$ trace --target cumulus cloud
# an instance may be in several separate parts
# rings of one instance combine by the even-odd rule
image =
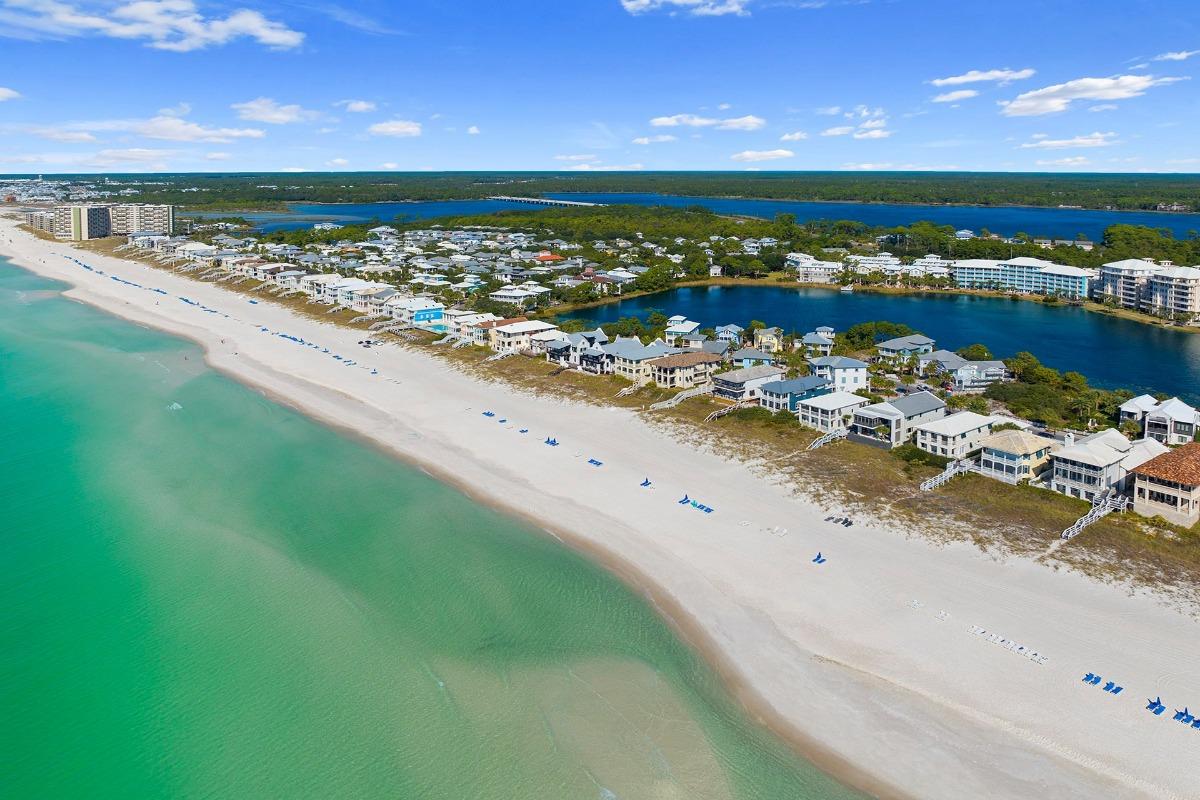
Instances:
[[[380,165],[382,169],[389,170],[396,170],[399,168],[399,164],[395,162],[385,162]]]
[[[281,22],[269,19],[257,10],[236,9],[223,16],[207,17],[199,12],[193,0],[138,0],[115,4],[57,2],[53,0],[0,0],[0,35],[35,40],[96,36],[143,42],[153,48],[178,52],[187,52],[225,44],[238,39],[248,39],[273,49],[290,49],[302,45],[305,36]]]
[[[104,131],[126,132],[147,138],[170,141],[223,143],[238,139],[261,138],[266,134],[261,129],[247,128],[210,127],[186,119],[180,116],[161,114],[148,119],[124,119],[77,122],[59,126],[60,130],[90,132]]]
[[[326,162],[326,165],[330,167],[342,167],[346,166],[350,163],[347,158],[337,157]]]
[[[698,16],[746,15],[749,0],[621,0],[622,7],[631,14],[635,15],[664,10],[673,13],[679,11]]]
[[[842,108],[836,105],[825,107],[817,108],[815,112],[819,115],[828,116],[835,116],[842,113]]]
[[[43,139],[60,142],[75,143],[83,143],[96,141],[96,137],[89,132],[59,129],[33,129],[28,132]]]
[[[1188,51],[1176,51],[1163,53],[1153,58],[1154,61],[1184,61],[1200,53],[1200,50],[1192,50]]]
[[[478,135],[482,132],[479,127],[475,125],[472,125],[467,128],[467,134],[472,135]]]
[[[1149,75],[1122,75],[1102,78],[1081,78],[1021,94],[1011,101],[1001,101],[1003,114],[1007,116],[1035,116],[1062,112],[1068,109],[1076,100],[1121,100],[1141,96],[1150,88],[1176,82],[1183,79],[1169,77],[1159,78]]]
[[[766,125],[766,120],[760,117],[750,115],[734,118],[721,119],[701,116],[693,114],[677,114],[675,115],[654,117],[650,121],[650,125],[654,127],[676,127],[680,126],[695,127],[712,127],[719,130],[734,130],[751,131],[760,129]]]
[[[822,131],[821,136],[831,137],[836,136],[842,136],[852,134],[855,130],[854,126],[835,126]]]
[[[975,90],[965,89],[963,90],[957,90],[941,94],[934,97],[932,101],[936,103],[953,103],[972,98],[978,96],[979,92]]]
[[[794,131],[783,135],[780,137],[780,141],[790,142],[795,141],[802,141],[808,139],[808,133],[804,131]]]
[[[299,104],[281,104],[271,98],[260,97],[253,100],[232,104],[231,108],[238,113],[239,118],[271,124],[289,124],[317,118],[319,113],[302,108]]]
[[[205,160],[216,161],[222,161],[230,159],[232,154],[225,152],[210,152],[205,155]]]
[[[794,157],[794,152],[786,149],[763,150],[747,150],[736,153],[731,156],[732,160],[740,162],[757,162],[788,158]]]
[[[21,97],[20,93],[10,88],[4,87],[0,87],[0,102],[15,99]]]
[[[863,140],[884,139],[889,137],[895,132],[881,128],[873,128],[866,130],[858,130],[853,134],[853,138]]]
[[[1115,104],[1108,103],[1104,104],[1098,104],[1088,108],[1088,112],[1103,112],[1115,110],[1119,107]]]
[[[553,160],[568,162],[585,162],[598,160],[598,156],[594,154],[564,154],[560,155],[555,155]]]
[[[1116,132],[1094,132],[1094,133],[1077,136],[1067,139],[1052,139],[1044,135],[1036,135],[1032,141],[1021,144],[1021,149],[1066,149],[1107,147],[1118,143]]]
[[[971,70],[963,74],[941,78],[934,79],[929,82],[933,85],[939,87],[946,86],[952,86],[983,82],[995,82],[1002,85],[1017,80],[1027,79],[1036,74],[1035,70],[1026,68],[1018,70],[1006,69],[978,70]]]
[[[125,149],[106,149],[100,151],[86,161],[86,166],[95,167],[107,167],[127,165],[136,165],[140,168],[160,170],[167,168],[166,159],[174,154],[174,151],[148,148],[129,148]]]
[[[422,133],[422,124],[416,121],[396,119],[371,125],[367,130],[370,135],[396,137],[419,137]]]
[[[357,100],[350,99],[339,101],[333,105],[343,108],[346,112],[353,113],[365,113],[374,111],[378,108],[375,102],[366,100]]]
[[[659,135],[638,137],[632,140],[632,144],[643,145],[648,145],[656,143],[663,143],[677,141],[677,137],[669,134],[661,134]]]

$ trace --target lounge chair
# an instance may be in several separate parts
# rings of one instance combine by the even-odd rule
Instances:
[[[1186,709],[1184,710],[1177,710],[1174,715],[1173,720],[1176,721],[1182,721],[1186,713]]]
[[[1091,682],[1092,685],[1099,685],[1102,679],[1101,676],[1097,675],[1095,676],[1094,676]]]
[[[518,433],[525,434],[529,432],[529,429],[520,429]]]
[[[1114,687],[1115,687],[1115,683],[1111,681],[1108,681],[1103,688],[1103,691],[1107,692],[1111,692]]]
[[[1122,686],[1115,686],[1111,691],[1111,693],[1115,695],[1120,693],[1124,690]]]
[[[493,417],[495,416],[494,412],[488,411],[484,411],[486,412],[482,412],[482,415],[486,417]]]
[[[685,505],[689,503],[690,499],[686,493],[683,498],[677,502],[679,505]]]
[[[814,558],[812,559],[812,563],[820,563],[820,562],[822,558],[822,553],[818,552]]]
[[[647,487],[651,486],[651,482],[649,478],[647,476],[640,485],[642,487]]]
[[[1089,672],[1083,677],[1082,682],[1088,683],[1090,684],[1094,675],[1093,673]]]

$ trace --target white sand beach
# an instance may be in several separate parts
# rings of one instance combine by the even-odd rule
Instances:
[[[806,504],[736,461],[698,451],[655,430],[633,412],[536,397],[466,376],[436,358],[396,346],[361,348],[362,333],[298,315],[288,309],[155,268],[38,239],[0,218],[0,254],[41,275],[71,283],[69,297],[202,344],[213,367],[316,418],[359,435],[463,489],[473,497],[523,516],[598,558],[647,593],[691,643],[710,657],[747,705],[808,757],[844,780],[880,796],[932,798],[1200,798],[1200,731],[1171,719],[1177,708],[1200,709],[1200,622],[1151,597],[1019,558],[997,559],[969,545],[937,546],[858,517],[851,529],[821,521],[834,511]],[[990,641],[979,629],[1005,637],[1040,655],[1036,659]],[[710,514],[676,502],[685,495],[715,509]],[[1167,712],[1155,717],[1145,705],[1160,695]],[[1125,689],[1117,696],[1102,689],[1110,679]],[[1102,676],[1101,686],[1081,681],[1088,672]],[[1086,532],[1070,546],[1087,547]]]

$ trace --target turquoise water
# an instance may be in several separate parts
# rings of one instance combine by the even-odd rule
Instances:
[[[1200,402],[1200,334],[1162,328],[1067,306],[1048,306],[1038,302],[946,294],[894,295],[865,292],[843,293],[830,289],[759,286],[685,287],[579,311],[572,315],[598,325],[628,316],[645,317],[651,308],[684,315],[706,327],[734,323],[745,326],[752,318],[802,334],[824,324],[841,331],[857,323],[884,319],[907,324],[936,339],[938,346],[953,350],[978,342],[987,345],[999,358],[1030,350],[1044,363],[1057,369],[1079,371],[1098,387],[1177,394],[1190,402]]]
[[[0,497],[5,509],[0,566],[0,798],[759,798],[839,800],[858,796],[819,773],[749,719],[708,669],[634,593],[560,544],[381,454],[311,422],[206,368],[196,347],[63,299],[58,286],[0,262]]]

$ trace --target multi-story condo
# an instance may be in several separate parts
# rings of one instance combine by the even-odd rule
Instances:
[[[1178,316],[1186,320],[1187,324],[1194,324],[1200,316],[1200,268],[1170,266],[1149,277],[1149,287],[1144,304],[1144,310],[1164,316]]]
[[[1151,261],[1139,259],[1126,259],[1105,264],[1101,267],[1099,279],[1095,288],[1096,298],[1111,298],[1122,307],[1136,310],[1141,308],[1148,294],[1151,276],[1162,272],[1163,268],[1171,265],[1169,261],[1161,265]]]
[[[790,253],[785,258],[786,267],[795,271],[798,282],[809,283],[832,283],[845,268],[843,263],[819,260],[806,253]]]
[[[126,204],[111,205],[111,235],[126,235],[139,232],[148,232],[172,235],[175,228],[174,205]]]
[[[37,230],[41,230],[50,233],[54,233],[54,226],[55,214],[53,210],[33,210],[25,212],[24,217],[24,221],[26,225]]]
[[[902,267],[901,260],[889,252],[881,252],[875,255],[853,255],[847,256],[846,260],[852,264],[852,268],[857,274],[866,275],[876,272],[881,272],[887,274],[896,274],[900,272]]]
[[[111,219],[109,207],[104,205],[61,205],[54,208],[54,234],[58,239],[85,240],[109,236],[111,232]]]
[[[955,266],[955,279],[958,286],[972,288],[987,288],[1017,291],[1023,293],[1059,295],[1072,298],[1087,298],[1090,286],[1096,275],[1095,271],[1055,264],[1045,260],[1026,257],[1019,257],[1005,261],[996,261],[985,259],[971,259],[958,261]]]

